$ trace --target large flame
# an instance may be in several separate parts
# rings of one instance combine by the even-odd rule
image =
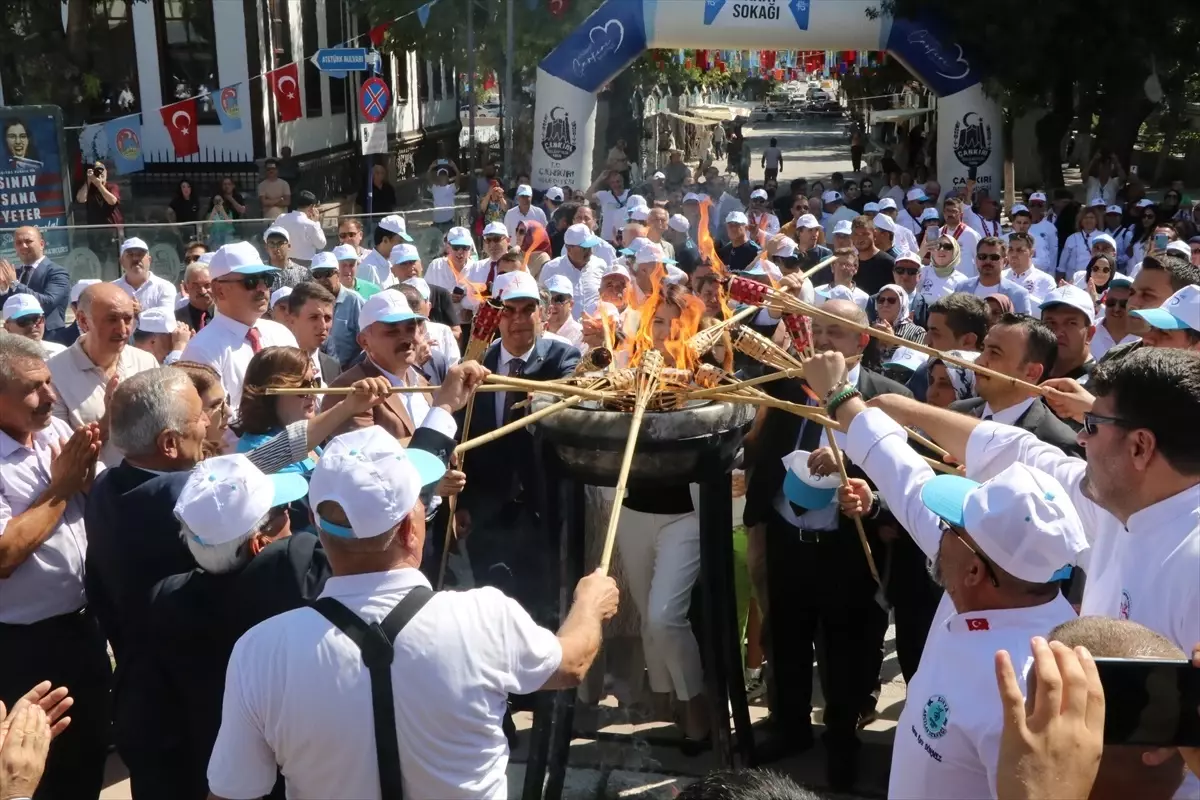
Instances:
[[[687,370],[695,370],[698,360],[687,342],[698,330],[705,310],[703,301],[688,292],[681,296],[684,302],[679,317],[671,322],[671,329],[661,349],[670,367]],[[629,363],[633,368],[639,365],[645,353],[656,349],[654,338],[654,318],[660,304],[664,302],[663,289],[666,272],[662,264],[656,264],[652,279],[652,290],[639,310],[640,316],[638,331],[632,339],[632,351]]]
[[[526,232],[527,233],[528,245],[525,249],[523,263],[525,271],[529,271],[529,262],[532,255],[538,248],[544,244],[549,244],[549,237],[544,227],[540,223],[534,222],[527,225]]]
[[[716,249],[709,226],[710,210],[712,206],[712,199],[705,199],[700,206],[700,214],[696,241],[699,252],[703,259],[707,259],[714,274],[722,280],[718,287],[718,296],[721,309],[722,319],[728,319],[734,314],[727,301],[726,291],[723,285],[723,278],[728,277],[728,271],[718,255]]]

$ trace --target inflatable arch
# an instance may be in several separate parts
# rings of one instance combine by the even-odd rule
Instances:
[[[538,65],[536,88],[533,182],[541,190],[554,185],[584,189],[591,183],[591,160],[595,139],[596,92],[647,49],[860,50],[888,51],[938,95],[937,177],[944,188],[963,185],[973,172],[979,185],[998,198],[1003,161],[1001,109],[982,93],[981,76],[959,45],[941,42],[926,24],[880,14],[871,20],[866,11],[879,6],[878,0],[607,0]]]

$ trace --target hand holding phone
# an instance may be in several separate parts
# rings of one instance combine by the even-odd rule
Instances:
[[[1154,236],[1154,247],[1156,251],[1164,251],[1167,247],[1169,236],[1165,233],[1156,233]]]
[[[1116,659],[1096,658],[1096,664],[1104,690],[1106,709],[1104,731],[1105,745],[1143,745],[1173,747],[1200,747],[1200,669],[1186,660]]]

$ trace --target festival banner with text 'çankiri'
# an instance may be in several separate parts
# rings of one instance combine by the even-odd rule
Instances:
[[[0,144],[0,257],[13,258],[13,229],[27,225],[34,225],[42,229],[47,244],[46,255],[52,258],[68,253],[67,225],[68,193],[61,108],[46,105],[0,107],[0,131],[4,132]]]

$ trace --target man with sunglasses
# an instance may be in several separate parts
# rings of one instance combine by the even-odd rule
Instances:
[[[288,230],[278,225],[273,225],[265,231],[263,239],[268,257],[267,263],[279,271],[276,285],[290,288],[301,282],[311,279],[311,275],[309,269],[291,258],[291,251],[290,234]]]
[[[486,297],[493,295],[493,284],[497,276],[501,273],[500,258],[509,251],[510,241],[508,231],[503,222],[495,221],[487,224],[482,231],[483,245],[483,257],[471,263],[464,272],[462,282],[466,291],[462,303],[463,307],[473,313]]]
[[[1032,314],[1032,305],[1029,294],[1021,285],[1003,277],[1006,254],[1004,241],[996,237],[987,237],[971,249],[975,262],[972,272],[976,274],[955,289],[983,299],[994,294],[1003,294],[1011,300],[1016,313]],[[965,249],[962,256],[965,262],[966,254]],[[966,237],[960,240],[960,247]]]
[[[431,287],[439,287],[450,293],[454,313],[451,325],[460,326],[464,321],[462,302],[466,289],[461,282],[476,246],[468,229],[464,227],[452,227],[444,238],[443,256],[435,259],[428,266],[424,277]]]
[[[913,323],[922,328],[926,328],[929,315],[929,304],[919,290],[921,268],[920,257],[914,253],[903,253],[896,259],[892,272],[892,280],[908,294],[909,312]],[[878,292],[869,299],[866,309],[870,321],[874,323],[878,317],[876,310]]]
[[[582,341],[582,327],[572,314],[574,299],[574,288],[569,280],[563,275],[555,275],[545,282],[544,287],[549,297],[549,304],[546,309],[546,316],[544,322],[544,330],[557,335],[578,349]]]
[[[338,219],[337,232],[339,243],[353,247],[357,256],[361,257],[367,251],[361,246],[363,235],[363,227],[361,221],[354,217],[342,217]]]
[[[867,519],[890,513],[929,559],[931,576],[945,589],[916,670],[908,684],[909,699],[898,723],[892,755],[889,794],[894,797],[995,797],[1002,717],[1001,706],[979,700],[994,695],[994,659],[996,651],[1027,652],[1031,638],[1077,616],[1059,588],[1087,547],[1085,525],[1061,482],[1040,468],[1019,463],[982,473],[971,468],[970,478],[936,474],[908,443],[903,428],[877,407],[868,409],[862,398],[853,394],[829,405],[830,413],[846,426],[845,455],[875,483],[874,493],[865,481],[855,480],[840,492],[842,513]],[[806,361],[805,378],[818,397],[838,399],[848,385],[843,354],[831,351]],[[885,408],[933,408],[899,395],[887,394],[873,402]]]
[[[225,244],[215,254],[209,266],[213,295],[218,314],[190,340],[181,359],[208,365],[215,369],[221,377],[231,410],[235,413],[240,404],[245,371],[254,354],[269,346],[298,346],[295,338],[285,326],[264,318],[279,270],[263,262],[254,246],[247,242]]]
[[[1148,327],[1142,338],[1146,346],[1200,352],[1200,286],[1188,285],[1176,292],[1158,309],[1135,310],[1131,313],[1145,322]]]
[[[4,330],[11,334],[18,335],[36,342],[40,345],[48,358],[67,349],[64,345],[44,340],[45,328],[45,316],[42,308],[36,297],[31,294],[14,294],[4,301],[2,313]]]
[[[1133,346],[1140,342],[1141,322],[1129,315],[1129,304],[1134,295],[1133,283],[1125,276],[1114,276],[1110,281],[1103,300],[1104,314],[1098,321],[1089,345],[1090,354],[1098,362],[1104,359],[1110,351],[1119,346]],[[1158,303],[1154,303],[1149,307],[1157,307]],[[1142,283],[1151,283],[1148,279]]]

